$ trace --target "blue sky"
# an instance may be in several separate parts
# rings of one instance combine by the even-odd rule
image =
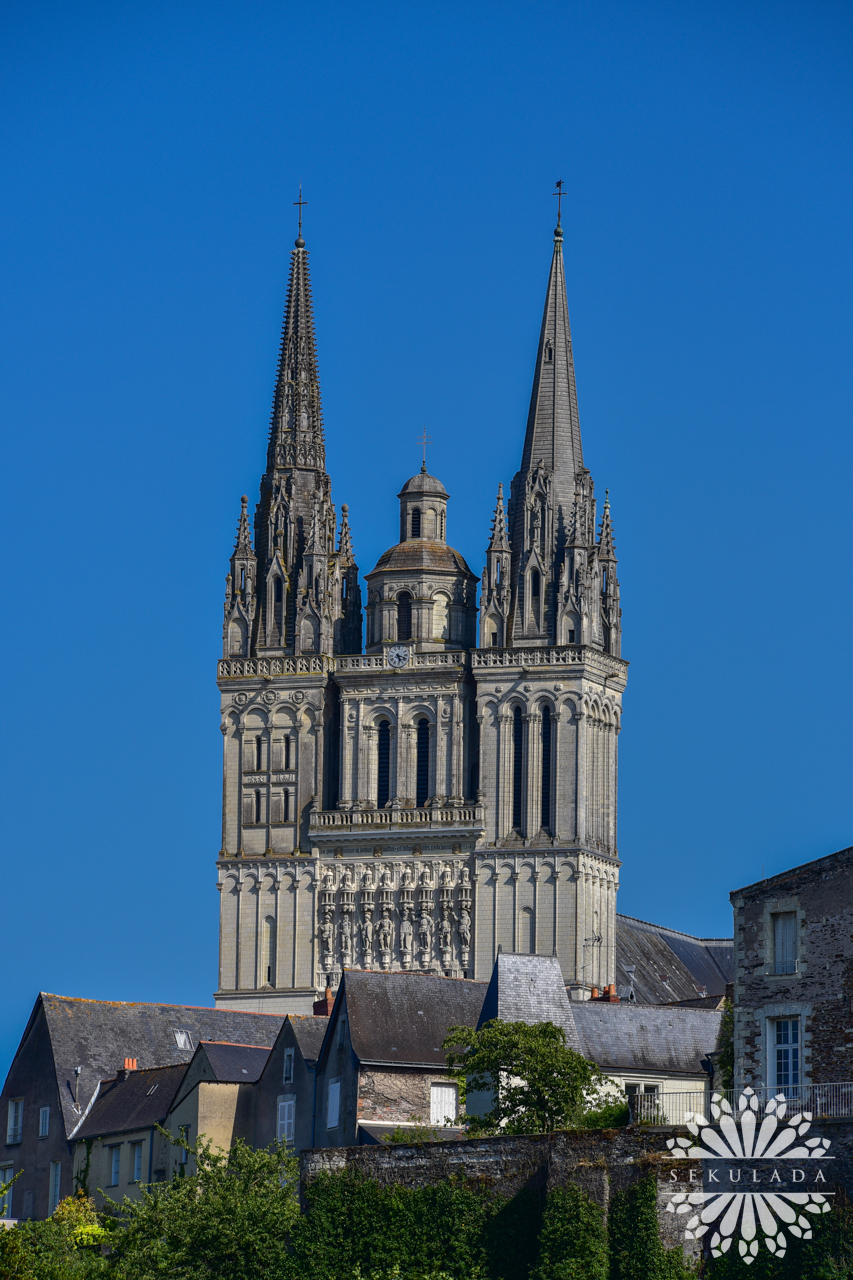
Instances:
[[[620,752],[620,910],[693,932],[728,934],[730,889],[850,844],[851,580],[851,9],[842,3],[469,3],[441,4],[32,3],[6,5],[0,17],[2,377],[6,562],[2,1065],[10,1058],[38,989],[88,997],[210,1003],[216,979],[221,748],[215,680],[224,582],[242,492],[258,493],[299,182],[304,183],[330,471],[336,504],[348,503],[362,573],[396,540],[397,490],[421,462],[416,436],[429,429],[431,467],[451,492],[448,537],[479,573],[498,481],[510,482],[520,456],[555,217],[554,179],[564,178],[567,276],[585,454],[600,493],[610,487],[623,589],[624,653],[631,663]]]

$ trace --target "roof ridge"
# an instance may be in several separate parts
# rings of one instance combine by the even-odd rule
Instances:
[[[134,1001],[100,1000],[88,997],[75,997],[42,991],[38,994],[43,998],[47,997],[54,999],[113,1006],[126,1007],[141,1006],[147,1008],[163,1008],[193,1010],[216,1013],[228,1013],[244,1015],[254,1017],[264,1017],[281,1018],[285,1015],[246,1010],[226,1009],[214,1006],[199,1006],[153,1001]]]
[[[204,1045],[216,1045],[234,1047],[244,1047],[256,1049],[262,1049],[267,1051],[271,1050],[272,1046],[253,1045],[240,1042],[223,1041],[199,1040],[199,1046]]]
[[[692,934],[667,926],[659,924],[618,912],[615,917],[647,925],[649,927],[690,939],[705,944],[709,942],[724,942],[733,943],[733,937],[704,937]]]

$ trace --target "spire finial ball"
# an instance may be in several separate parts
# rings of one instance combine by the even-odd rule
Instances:
[[[295,246],[297,249],[301,249],[305,247],[305,241],[301,235],[295,240]]]
[[[559,225],[554,229],[554,234],[555,240],[563,240],[563,228]]]
[[[348,504],[344,503],[341,508],[342,512],[344,515],[348,514],[349,508]]]
[[[247,495],[242,495],[241,498],[241,502],[243,505],[247,505],[248,501],[248,499]]]

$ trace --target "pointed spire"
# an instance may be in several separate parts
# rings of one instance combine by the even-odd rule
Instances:
[[[344,503],[341,508],[341,520],[338,550],[338,555],[342,558],[349,560],[354,560],[354,554],[352,545],[351,532],[348,519],[348,504]]]
[[[568,517],[574,491],[575,477],[583,462],[571,337],[563,261],[563,232],[559,223],[554,232],[554,247],[544,309],[521,468],[522,480],[541,461],[554,475],[555,499]]]
[[[300,231],[292,255],[271,423],[268,468],[292,466],[325,470],[324,439],[308,256]]]
[[[240,555],[252,554],[252,546],[251,531],[248,519],[247,510],[248,496],[244,494],[241,498],[241,511],[235,544],[235,554]]]
[[[496,506],[492,524],[491,536],[488,548],[489,551],[497,551],[508,552],[510,548],[507,536],[505,512],[504,505],[503,486],[502,481],[499,486]]]
[[[616,561],[609,497],[609,490],[605,490],[605,501],[603,509],[599,540],[599,558],[603,561]]]

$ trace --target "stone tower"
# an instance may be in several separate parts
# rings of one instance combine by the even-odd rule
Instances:
[[[245,497],[227,583],[223,657],[218,667],[225,746],[222,850],[218,861],[221,910],[219,1005],[310,1013],[312,1002],[349,967],[417,970],[487,978],[498,950],[558,955],[566,983],[576,995],[614,979],[613,949],[618,862],[616,843],[616,744],[627,665],[620,657],[620,607],[609,502],[597,530],[593,482],[583,463],[563,263],[563,233],[557,225],[521,466],[512,483],[508,512],[500,485],[477,608],[477,578],[447,541],[449,493],[424,467],[400,490],[400,538],[367,575],[366,646],[361,652],[361,601],[345,506],[338,532],[325,460],[307,253],[300,234],[293,254],[267,461],[255,517],[253,549]]]

